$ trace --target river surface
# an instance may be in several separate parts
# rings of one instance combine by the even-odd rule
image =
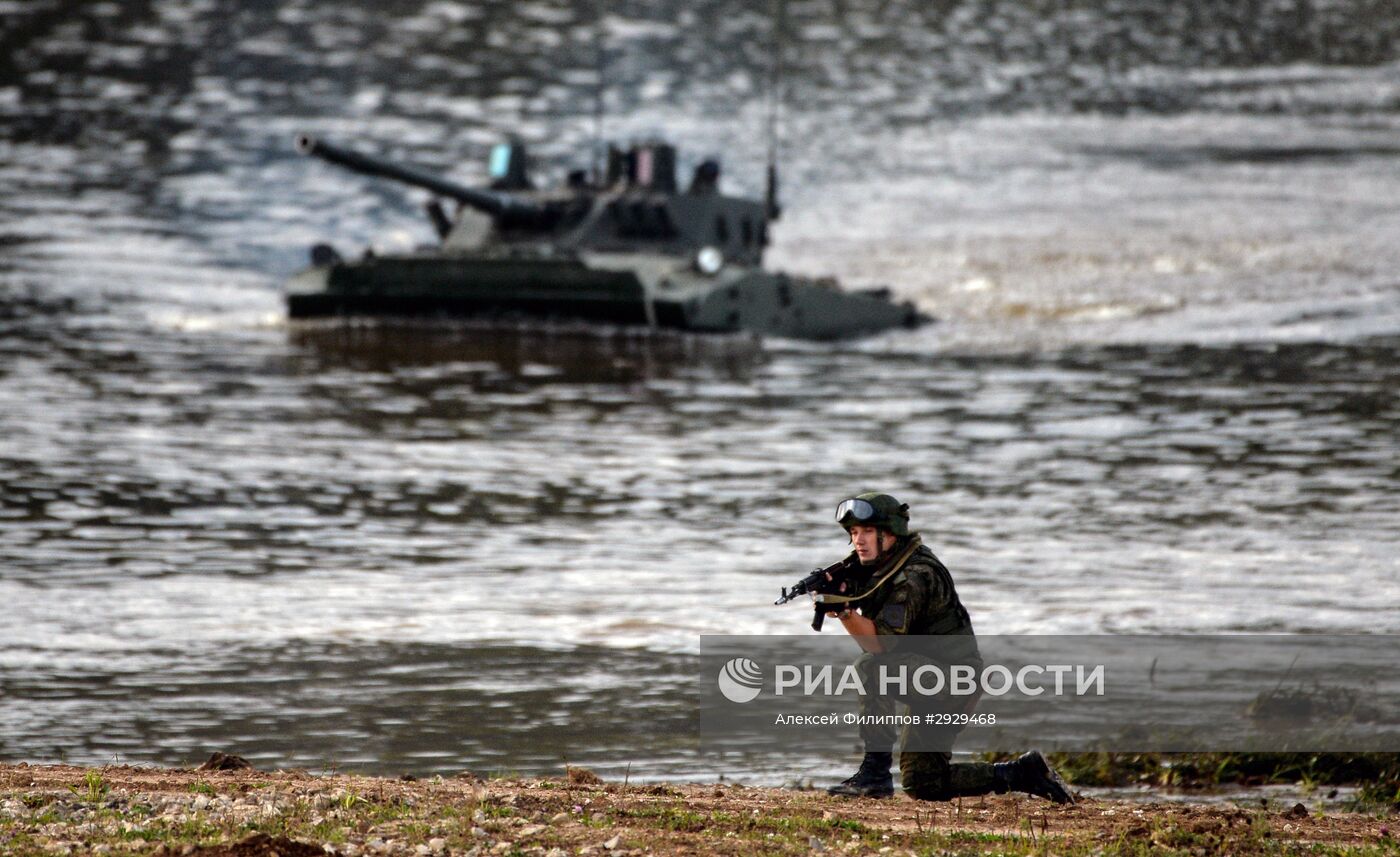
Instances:
[[[231,0],[0,1],[0,760],[189,764],[218,749],[270,766],[425,774],[472,770],[558,773],[567,761],[616,777],[798,782],[843,771],[850,748],[814,747],[728,769],[695,754],[696,658],[700,634],[804,633],[810,616],[801,606],[772,607],[778,588],[846,550],[830,512],[843,496],[878,488],[897,494],[955,577],[980,633],[1400,632],[1400,9],[1367,2],[1186,3],[792,2],[783,20],[783,219],[774,226],[771,266],[892,288],[941,320],[929,328],[836,345],[647,336],[625,331],[296,326],[286,323],[280,285],[313,244],[402,246],[430,240],[417,193],[299,158],[290,142],[302,130],[476,183],[490,145],[512,132],[530,143],[543,177],[589,164],[600,89],[604,135],[625,140],[663,133],[682,146],[682,169],[719,155],[730,190],[761,192],[772,47],[770,18],[738,3],[651,0],[611,8],[548,2],[236,3]]]

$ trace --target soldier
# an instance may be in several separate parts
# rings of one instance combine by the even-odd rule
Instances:
[[[866,493],[840,502],[835,519],[849,533],[855,561],[872,570],[868,580],[875,589],[859,598],[854,609],[835,614],[864,651],[855,663],[866,688],[876,687],[879,664],[915,666],[930,663],[930,647],[896,637],[938,635],[938,660],[950,659],[982,668],[970,617],[958,597],[948,570],[908,527],[908,507],[885,493]],[[1020,791],[1061,803],[1074,802],[1068,788],[1036,750],[1007,763],[951,763],[952,740],[963,727],[905,727],[900,756],[901,786],[912,797],[923,800],[948,800],[959,796]],[[827,791],[840,796],[888,797],[894,793],[890,769],[896,729],[888,724],[896,702],[895,697],[869,692],[861,697],[861,736],[866,753],[857,773]],[[969,713],[977,698],[903,697],[911,712],[925,715],[941,713]]]

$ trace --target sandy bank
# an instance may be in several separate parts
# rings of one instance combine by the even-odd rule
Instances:
[[[819,792],[723,785],[633,785],[598,782],[585,772],[554,779],[480,781],[470,776],[414,781],[347,775],[321,776],[301,772],[193,771],[150,768],[0,765],[0,854],[80,854],[311,855],[529,855],[535,857],[654,855],[1159,854],[1400,854],[1388,819],[1357,814],[1305,812],[1293,807],[1242,809],[1236,807],[1087,800],[1066,808],[1018,795],[928,805],[901,796],[885,801],[836,799]]]

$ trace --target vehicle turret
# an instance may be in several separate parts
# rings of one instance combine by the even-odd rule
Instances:
[[[677,156],[674,146],[660,141],[641,142],[627,149],[609,148],[604,174],[592,179],[580,170],[572,174],[564,187],[548,191],[533,189],[527,174],[523,144],[503,143],[491,150],[489,189],[468,187],[416,168],[387,161],[301,134],[296,139],[297,151],[363,174],[387,178],[451,199],[490,218],[486,224],[462,211],[454,220],[433,200],[426,210],[448,253],[488,246],[543,242],[560,251],[647,252],[690,259],[703,250],[727,263],[759,265],[769,240],[767,225],[777,211],[773,201],[763,202],[724,195],[719,188],[720,166],[717,160],[702,160],[684,191],[677,182]]]

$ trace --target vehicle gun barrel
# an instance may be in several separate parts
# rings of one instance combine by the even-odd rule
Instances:
[[[540,207],[507,194],[467,187],[415,168],[396,164],[325,142],[307,134],[299,134],[295,140],[295,147],[300,154],[312,156],[362,174],[387,178],[409,185],[425,189],[437,195],[450,198],[495,217],[528,215],[539,213]]]

